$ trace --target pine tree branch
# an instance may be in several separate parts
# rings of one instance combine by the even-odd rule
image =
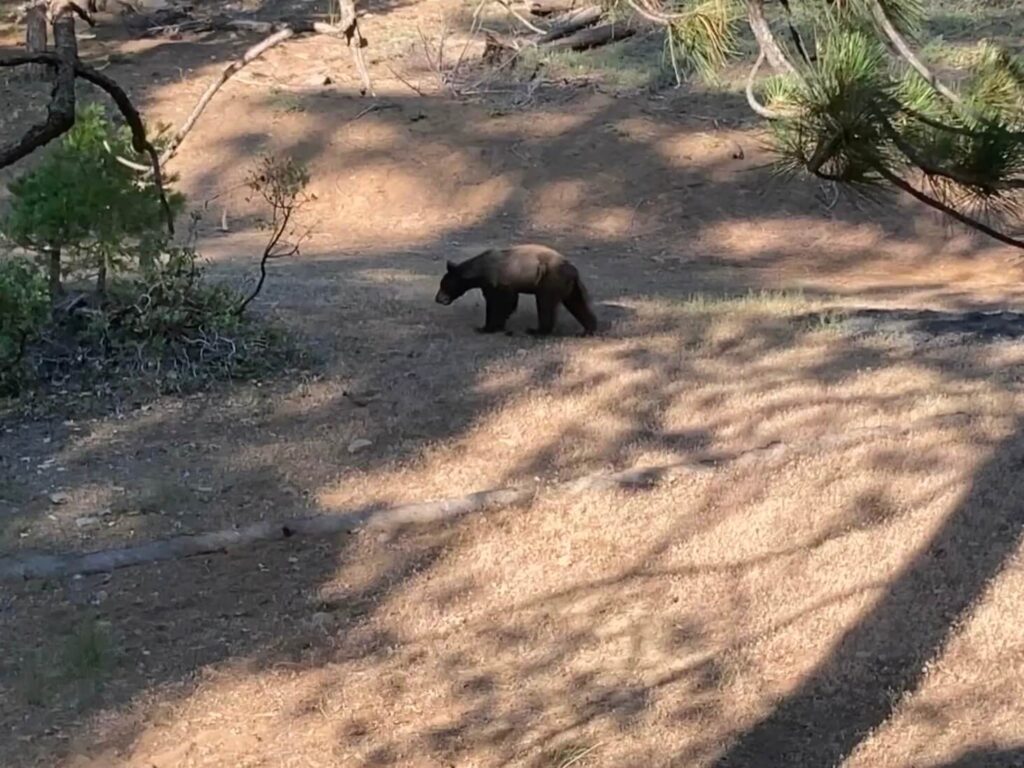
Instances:
[[[868,0],[875,22],[892,44],[896,50],[921,76],[936,92],[955,105],[962,106],[962,99],[944,84],[939,79],[919,58],[894,25],[884,8],[878,0]]]
[[[1024,189],[1024,179],[1015,178],[999,180],[991,180],[983,179],[956,169],[940,166],[923,157],[912,145],[903,138],[891,123],[883,118],[879,118],[884,130],[898,150],[915,166],[927,175],[947,179],[965,187],[971,187],[984,190],[990,193],[1012,190]]]
[[[764,0],[747,0],[748,22],[762,51],[773,68],[785,74],[799,75],[797,69],[789,60],[784,51],[775,38],[772,32],[764,11]]]
[[[765,119],[774,120],[781,119],[783,115],[760,103],[757,99],[754,93],[754,84],[758,73],[766,58],[767,57],[763,49],[759,51],[758,56],[747,77],[745,91],[747,100],[749,105],[754,112]]]
[[[957,221],[1000,242],[1019,249],[1024,250],[1024,241],[1005,234],[967,215],[919,190],[888,169],[878,163],[874,168],[886,181],[923,203],[947,215]]]
[[[815,57],[810,54],[806,47],[802,37],[794,22],[790,5],[789,0],[778,0],[784,9],[787,17],[787,23],[793,42],[805,64],[810,65],[814,62]]]

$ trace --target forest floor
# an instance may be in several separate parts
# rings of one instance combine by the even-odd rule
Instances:
[[[0,728],[4,766],[460,766],[1024,766],[1024,423],[1024,345],[1012,334],[954,334],[888,322],[907,310],[1024,310],[1024,271],[1017,253],[956,229],[902,197],[870,203],[807,180],[773,177],[761,129],[735,86],[666,88],[655,38],[645,37],[585,56],[553,57],[534,79],[495,79],[469,63],[455,88],[441,84],[422,47],[447,35],[448,62],[461,52],[473,7],[453,0],[372,3],[362,23],[378,98],[360,97],[347,52],[324,38],[301,39],[268,53],[223,88],[173,164],[181,189],[206,213],[199,242],[215,273],[237,282],[252,274],[263,237],[242,183],[260,151],[292,154],[311,168],[315,235],[298,258],[275,263],[258,307],[290,326],[317,359],[311,368],[186,396],[36,404],[0,416],[0,554],[94,550],[276,518],[349,512],[641,465],[705,460],[704,468],[644,490],[542,491],[534,502],[392,537],[366,533],[282,543],[80,578],[0,585]],[[582,270],[604,329],[584,340],[564,313],[555,339],[528,337],[534,306],[524,301],[506,337],[474,334],[484,311],[477,296],[443,308],[432,301],[445,262],[508,242],[542,242],[564,251]],[[112,15],[81,39],[82,53],[127,87],[149,120],[180,124],[219,67],[256,40],[246,35],[143,39]],[[1018,2],[936,2],[947,56],[973,39],[1024,28]],[[0,119],[3,134],[37,114],[26,97]],[[778,442],[791,450],[715,463]],[[867,325],[844,321],[866,307],[878,310]],[[0,49],[16,46],[16,30],[4,29]],[[481,41],[471,39],[465,61],[479,60]]]

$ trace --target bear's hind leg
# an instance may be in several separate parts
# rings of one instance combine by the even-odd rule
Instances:
[[[553,331],[557,315],[557,312],[560,301],[558,297],[547,293],[540,292],[536,294],[536,299],[538,318],[538,328],[529,330],[530,334],[539,336],[548,335]]]
[[[597,320],[591,308],[583,291],[578,287],[574,287],[573,292],[562,301],[569,311],[584,329],[583,336],[593,335],[596,331],[597,327]]]

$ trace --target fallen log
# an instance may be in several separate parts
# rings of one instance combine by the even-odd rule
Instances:
[[[530,39],[530,41],[538,45],[544,45],[596,23],[600,20],[603,11],[599,6],[591,5],[571,12],[562,17],[552,20],[552,24],[548,31],[542,35]]]
[[[362,528],[379,530],[455,519],[490,506],[506,506],[530,500],[535,492],[533,487],[485,491],[450,500],[406,505],[378,511],[371,510],[345,515],[323,515],[280,521],[266,521],[239,528],[155,541],[136,546],[92,552],[49,555],[41,554],[0,559],[0,581],[109,572],[121,568],[238,549],[260,542],[279,540],[298,535],[319,536],[351,532]]]
[[[621,23],[611,23],[587,29],[583,29],[573,34],[551,42],[544,46],[546,50],[563,50],[582,51],[628,38],[635,34],[636,28],[631,24]]]
[[[622,38],[618,32],[610,32],[603,30],[598,36],[585,36],[576,39],[575,36],[600,21],[604,11],[598,6],[590,5],[570,12],[553,20],[549,29],[545,33],[518,37],[506,37],[491,31],[485,32],[485,47],[482,58],[484,63],[496,67],[504,66],[520,52],[529,47],[535,47],[544,49],[583,50]],[[560,41],[571,37],[575,38],[575,42],[568,45],[554,45]],[[611,27],[616,25],[605,25]]]
[[[395,531],[407,526],[452,522],[466,515],[490,508],[528,503],[546,486],[532,483],[521,486],[482,491],[451,499],[403,505],[391,508],[359,510],[346,515],[323,515],[276,521],[265,521],[240,528],[155,541],[137,546],[84,553],[16,555],[0,558],[0,581],[22,580],[107,572],[120,568],[237,549],[260,542],[278,540],[298,535],[319,536],[364,530]],[[854,446],[868,440],[906,436],[919,429],[972,418],[970,413],[957,411],[928,417],[896,427],[882,426],[850,430],[838,435],[787,444],[776,441],[747,450],[659,465],[639,467],[613,473],[595,473],[547,486],[547,490],[561,490],[572,494],[618,488],[629,489],[648,488],[669,480],[688,477],[727,466],[740,467],[766,462],[782,463],[796,452],[820,452],[824,450]]]

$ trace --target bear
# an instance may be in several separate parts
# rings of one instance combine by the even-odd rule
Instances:
[[[485,325],[475,330],[481,333],[503,332],[507,321],[517,308],[519,294],[535,295],[539,326],[528,331],[531,335],[544,336],[553,332],[559,304],[563,304],[583,327],[583,336],[594,335],[598,324],[588,294],[577,269],[566,257],[549,247],[532,243],[485,251],[461,263],[448,262],[435,298],[436,303],[448,306],[469,290],[479,288],[484,296],[486,307]]]

